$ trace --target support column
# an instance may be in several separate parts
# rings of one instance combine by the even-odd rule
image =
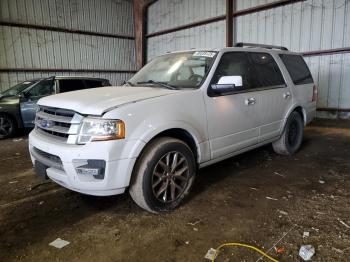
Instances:
[[[234,22],[233,14],[235,7],[235,0],[226,0],[226,46],[228,47],[232,47],[233,45],[234,26],[233,24]]]
[[[137,70],[139,70],[145,64],[146,60],[146,53],[145,51],[147,47],[145,38],[146,32],[146,20],[145,22],[147,6],[152,2],[154,1],[150,0],[133,0],[134,25],[135,27],[135,42],[136,60]]]

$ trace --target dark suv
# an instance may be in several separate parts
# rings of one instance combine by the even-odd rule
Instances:
[[[11,137],[15,133],[18,128],[30,128],[34,127],[35,114],[37,110],[37,106],[36,104],[39,99],[43,97],[55,94],[84,89],[107,86],[111,86],[109,80],[100,78],[63,76],[55,76],[55,77],[35,79],[25,81],[14,86],[7,90],[0,93],[0,139]]]

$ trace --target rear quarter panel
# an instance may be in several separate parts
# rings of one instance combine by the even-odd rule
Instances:
[[[286,114],[285,118],[287,118],[292,111],[297,107],[300,106],[303,110],[304,119],[304,123],[307,124],[312,121],[312,120],[316,115],[316,101],[312,101],[313,95],[313,89],[314,83],[308,84],[298,85],[294,85],[292,80],[287,69],[281,59],[280,59],[278,54],[276,54],[275,57],[285,79],[287,84],[290,88],[292,95],[292,106],[290,110]],[[294,53],[296,55],[300,54]]]

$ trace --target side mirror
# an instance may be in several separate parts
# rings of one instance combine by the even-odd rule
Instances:
[[[18,95],[18,96],[20,100],[20,102],[26,102],[28,99],[29,95],[26,93],[24,92]]]
[[[228,95],[236,92],[242,90],[243,86],[242,82],[242,77],[240,76],[222,76],[219,80],[217,84],[212,84],[211,86],[214,92],[221,95]]]

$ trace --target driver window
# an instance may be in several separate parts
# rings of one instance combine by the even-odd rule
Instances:
[[[28,96],[32,97],[36,97],[45,96],[49,95],[53,93],[53,81],[51,80],[43,80],[36,85],[27,92]]]
[[[246,90],[252,88],[251,67],[248,59],[245,53],[241,52],[229,52],[224,54],[221,58],[220,62],[213,77],[211,84],[217,84],[222,76],[241,76],[243,84],[242,88],[236,90],[239,91]]]

